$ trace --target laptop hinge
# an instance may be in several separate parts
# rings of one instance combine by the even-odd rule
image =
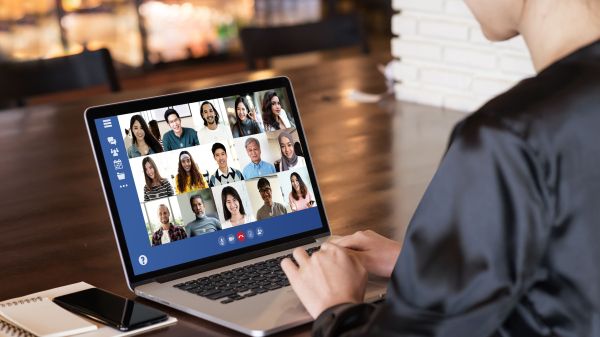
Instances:
[[[163,283],[195,274],[219,268],[252,259],[271,254],[286,250],[316,242],[315,238],[311,237],[281,244],[245,254],[221,260],[195,267],[189,268],[185,270],[158,277],[153,281],[160,283]]]

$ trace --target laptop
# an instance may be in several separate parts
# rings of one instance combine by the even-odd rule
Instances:
[[[279,265],[281,260],[299,246],[313,253],[331,234],[310,153],[290,80],[286,76],[93,107],[85,110],[85,119],[119,250],[128,286],[137,295],[251,336],[264,336],[313,321],[293,291]],[[365,300],[372,301],[382,299],[386,289],[385,282],[369,282]]]

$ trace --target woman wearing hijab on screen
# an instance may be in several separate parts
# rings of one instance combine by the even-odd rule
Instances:
[[[133,135],[132,144],[127,150],[128,158],[133,158],[158,153],[163,151],[162,147],[160,144],[152,134],[145,120],[139,115],[132,115],[130,122],[130,131]]]
[[[297,211],[309,208],[315,206],[315,198],[309,190],[298,173],[294,172],[290,175],[290,182],[292,189],[288,197],[291,210],[293,211]]]
[[[600,143],[598,133],[600,122],[600,0],[466,0],[487,37],[493,40],[506,40],[520,33],[526,42],[538,74],[522,81],[458,123],[451,135],[450,144],[407,229],[403,245],[370,231],[360,232],[324,243],[319,253],[309,256],[299,248],[293,254],[298,265],[286,258],[281,263],[292,286],[311,315],[316,318],[313,336],[406,336],[531,337],[554,336],[600,336],[600,246],[597,241],[600,236],[600,176]],[[362,303],[368,273],[391,278],[385,302],[375,305]]]
[[[234,138],[246,136],[256,134],[262,132],[259,125],[254,119],[250,118],[250,108],[248,103],[246,99],[242,96],[238,96],[235,101],[236,123],[232,125],[232,133]]]
[[[146,183],[144,187],[144,201],[148,201],[161,198],[172,196],[174,195],[173,187],[166,178],[162,178],[154,161],[149,155],[142,160],[142,165],[144,172],[145,181]]]
[[[281,102],[275,91],[271,90],[266,92],[263,97],[262,106],[262,112],[263,122],[265,126],[265,131],[273,131],[295,127],[295,126],[290,120],[286,112],[282,107]]]
[[[306,165],[304,157],[299,156],[295,153],[294,146],[294,141],[291,135],[287,131],[282,131],[278,137],[278,141],[281,152],[281,159],[276,163],[278,168],[280,172],[289,170],[289,169],[301,167],[305,167]]]
[[[175,178],[176,190],[178,194],[186,193],[192,191],[207,188],[208,185],[195,162],[189,152],[184,150],[180,152],[178,168],[178,173]]]

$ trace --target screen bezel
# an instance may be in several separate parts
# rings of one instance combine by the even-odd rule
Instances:
[[[330,228],[313,165],[292,86],[290,80],[286,77],[276,77],[268,79],[241,83],[147,98],[91,107],[84,112],[84,116],[101,181],[107,205],[129,285],[147,282],[164,275],[180,272],[189,268],[195,268],[229,258],[242,256],[249,253],[254,253],[276,245],[303,239],[320,237],[330,234]],[[302,148],[305,149],[304,154],[307,170],[309,174],[323,226],[319,229],[304,232],[248,247],[233,250],[217,255],[137,275],[133,271],[133,267],[119,214],[104,158],[96,126],[95,120],[100,118],[113,117],[120,115],[181,104],[186,104],[211,99],[232,96],[252,92],[262,91],[277,88],[285,88]]]

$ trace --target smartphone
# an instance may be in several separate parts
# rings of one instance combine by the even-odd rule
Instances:
[[[168,316],[163,312],[148,306],[111,293],[97,288],[91,288],[85,290],[57,297],[53,301],[64,308],[75,313],[80,314],[103,324],[111,326],[121,331],[129,331],[163,321],[167,320]]]

